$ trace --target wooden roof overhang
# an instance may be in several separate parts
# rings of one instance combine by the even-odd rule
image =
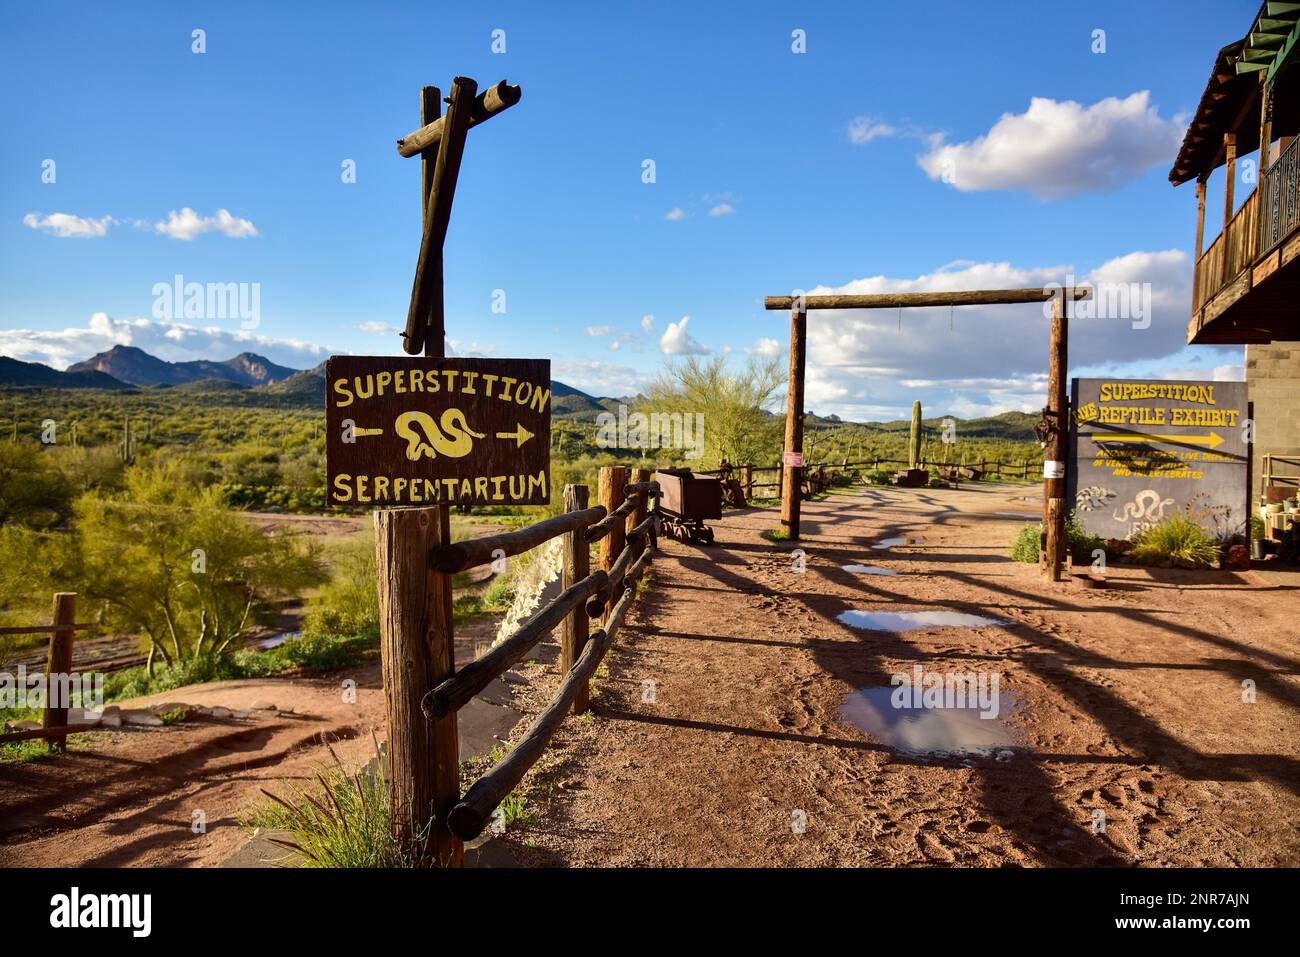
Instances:
[[[1221,49],[1168,179],[1175,185],[1207,176],[1225,162],[1224,133],[1237,133],[1237,154],[1242,155],[1259,149],[1259,119],[1263,84],[1273,84],[1284,69],[1300,59],[1300,3],[1292,0],[1265,0],[1245,37]],[[1300,96],[1274,97],[1271,129],[1274,138],[1300,133]]]

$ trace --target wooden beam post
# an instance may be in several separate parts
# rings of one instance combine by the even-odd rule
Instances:
[[[807,313],[805,303],[795,299],[791,315],[790,361],[784,450],[785,454],[802,452],[804,416],[804,380],[806,360],[806,341]],[[782,498],[781,521],[791,540],[797,540],[800,536],[800,492],[802,468],[785,464],[784,455],[782,462]]]
[[[374,513],[378,577],[382,667],[386,707],[388,776],[394,833],[401,846],[409,848],[421,866],[462,866],[462,843],[447,830],[446,816],[459,798],[459,768],[456,712],[434,721],[425,717],[420,704],[428,692],[454,674],[451,576],[430,567],[429,553],[449,540],[443,537],[442,508],[382,509]]]
[[[645,520],[648,514],[648,495],[644,493],[639,493],[636,506],[625,522],[625,534],[632,531]],[[630,481],[634,484],[652,481],[653,474],[649,469],[643,468],[630,469]],[[649,546],[649,535],[644,540],[633,544],[634,551],[633,560],[637,559]]]
[[[442,328],[444,312],[441,260],[471,112],[477,90],[476,82],[464,77],[455,77],[452,82],[451,96],[438,149],[432,185],[424,211],[422,240],[417,262],[405,333],[404,348],[408,354],[417,354],[424,348],[429,356],[427,340],[436,336],[436,328]],[[443,346],[439,341],[435,355],[441,355]]]
[[[622,505],[625,499],[624,491],[627,481],[627,469],[620,466],[606,466],[600,468],[598,483],[598,504],[604,506],[608,515]],[[625,545],[625,524],[616,523],[601,541],[600,562],[599,568],[608,573],[613,567],[615,562]],[[611,593],[604,612],[607,617],[621,595]]]
[[[75,631],[71,627],[75,622],[77,593],[59,592],[53,596],[53,623],[55,630],[51,633],[46,672],[46,700],[43,718],[43,729],[62,727],[68,724],[68,702],[64,696],[69,692],[69,676],[72,669],[72,654]],[[49,751],[66,751],[66,734],[48,736],[46,740]],[[56,694],[60,700],[55,702]]]
[[[580,602],[565,618],[561,628],[561,646],[560,669],[565,676],[573,669],[587,642],[589,635],[589,619],[584,602]],[[563,540],[563,588],[568,588],[590,575],[590,547],[586,540],[584,528],[565,533]],[[589,491],[587,485],[565,485],[564,498],[566,512],[580,511],[588,507]],[[589,685],[584,681],[575,694],[572,713],[582,713],[589,708]]]
[[[1044,522],[1046,529],[1043,567],[1047,576],[1054,581],[1060,581],[1066,545],[1064,495],[1065,491],[1065,461],[1067,456],[1068,422],[1066,380],[1068,365],[1068,301],[1063,292],[1053,303],[1050,344],[1048,396],[1049,403],[1048,422],[1049,428],[1044,458]]]
[[[747,464],[743,466],[743,487],[747,504],[753,498],[753,468],[752,464]]]
[[[1229,132],[1224,134],[1225,159],[1224,212],[1223,225],[1225,229],[1230,221],[1235,210],[1235,192],[1237,151],[1236,132]]]

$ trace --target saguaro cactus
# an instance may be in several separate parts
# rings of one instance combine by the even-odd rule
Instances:
[[[913,470],[920,468],[922,432],[922,413],[921,404],[918,399],[913,405],[909,441],[909,468]]]

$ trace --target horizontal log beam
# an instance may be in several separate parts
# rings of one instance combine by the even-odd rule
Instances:
[[[491,562],[497,549],[507,556],[518,555],[564,533],[588,526],[606,516],[603,506],[594,506],[588,509],[565,513],[521,529],[437,547],[432,550],[429,557],[431,567],[439,572],[454,573]]]
[[[475,99],[471,109],[468,126],[472,128],[519,102],[521,97],[521,87],[512,86],[503,80],[486,90]],[[397,150],[402,157],[415,156],[437,145],[441,140],[445,124],[445,116],[440,118],[397,140]]]
[[[637,550],[634,546],[645,540],[657,516],[651,515],[626,534],[624,549],[620,552],[608,573],[608,587],[587,602],[587,612],[592,617],[600,615],[611,594],[615,594],[629,585],[625,580],[628,568],[634,557]]]
[[[101,729],[102,725],[98,723],[84,723],[70,725],[0,733],[0,743],[4,743],[35,738],[63,736],[72,733]]]
[[[894,293],[862,295],[814,295],[802,297],[805,310],[848,309],[1014,304],[1049,301],[1060,294],[1060,289],[1027,288],[1023,289]],[[766,310],[792,310],[797,299],[790,296],[771,296],[764,299]],[[1090,298],[1091,291],[1088,287],[1078,286],[1072,288],[1073,298],[1077,300]]]
[[[648,492],[657,495],[660,491],[659,484],[656,479],[644,482],[633,483],[626,485],[624,490],[625,496],[629,498],[639,494]]]
[[[498,677],[519,661],[540,641],[553,631],[570,612],[602,588],[608,580],[605,572],[597,571],[571,586],[521,624],[513,634],[427,693],[422,702],[422,709],[427,719],[438,719],[462,707]]]
[[[64,625],[12,626],[0,627],[0,635],[15,635],[51,633],[55,631],[76,630],[96,630],[100,626],[94,623],[76,623]]]
[[[600,521],[593,524],[586,530],[586,539],[588,543],[593,543],[602,539],[624,519],[636,510],[637,504],[635,498],[629,498],[617,508]]]
[[[501,761],[469,788],[462,800],[453,807],[448,816],[447,824],[452,833],[463,840],[471,840],[482,833],[497,806],[504,800],[541,756],[551,738],[563,722],[577,692],[593,675],[615,637],[635,593],[628,591],[611,613],[609,626],[592,634],[577,661],[560,686],[550,704],[539,714],[522,738]]]

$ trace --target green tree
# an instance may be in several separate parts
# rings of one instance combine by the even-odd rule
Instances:
[[[705,357],[691,356],[682,361],[670,363],[646,391],[646,397],[636,403],[638,411],[692,414],[703,413],[704,434],[703,457],[706,463],[716,465],[722,458],[733,464],[767,462],[779,455],[783,421],[767,409],[785,379],[779,359],[753,357],[738,371],[729,370],[724,356]]]
[[[156,652],[169,664],[178,664],[205,653],[220,654],[239,637],[278,599],[293,596],[325,579],[324,571],[315,551],[289,535],[265,535],[243,518],[224,507],[217,489],[196,489],[181,482],[171,469],[165,467],[132,469],[127,475],[125,496],[89,493],[76,500],[75,563],[68,573],[81,593],[104,604],[108,625],[145,636],[151,666]]]
[[[40,446],[26,441],[0,443],[0,525],[15,523],[46,527],[58,523],[68,510],[71,499],[71,490],[67,482],[58,471],[50,467]]]

